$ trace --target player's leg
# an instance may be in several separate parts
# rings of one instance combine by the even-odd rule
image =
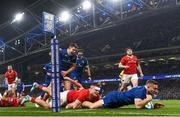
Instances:
[[[38,98],[30,97],[32,96],[27,95],[26,97],[22,99],[21,104],[21,105],[27,102],[29,102],[36,103],[42,107],[47,109],[50,108],[49,104],[45,102],[45,101]]]
[[[122,78],[121,79],[121,84],[120,91],[126,91],[127,89],[127,87],[130,81],[130,75],[124,74]]]
[[[65,91],[64,91],[60,93],[60,104],[61,106],[65,106],[67,103],[67,95],[69,91],[69,90]]]
[[[137,74],[133,74],[131,80],[131,82],[133,86],[134,87],[138,86],[138,78]]]
[[[20,99],[20,93],[18,92],[16,94],[18,99],[19,97]]]
[[[35,82],[34,84],[33,82],[33,85],[30,91],[32,92],[35,88],[36,89],[43,91],[47,93],[51,96],[51,85],[50,85],[47,87],[42,86]]]

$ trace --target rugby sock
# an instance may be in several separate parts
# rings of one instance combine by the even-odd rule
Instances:
[[[35,103],[36,98],[32,97],[31,97],[30,101],[33,103]]]
[[[43,86],[40,86],[40,85],[36,87],[38,90],[42,90]]]

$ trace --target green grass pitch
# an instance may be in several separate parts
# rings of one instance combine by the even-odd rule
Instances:
[[[158,101],[165,104],[165,107],[161,109],[150,110],[142,109],[135,109],[134,106],[124,106],[123,108],[111,109],[78,109],[74,110],[70,109],[66,109],[62,108],[60,113],[54,113],[49,110],[41,108],[38,108],[34,107],[34,104],[29,104],[25,107],[20,107],[16,108],[12,107],[0,107],[0,116],[180,116],[180,100],[161,100],[163,101]]]

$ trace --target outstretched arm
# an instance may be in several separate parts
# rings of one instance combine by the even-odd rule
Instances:
[[[82,104],[79,100],[75,100],[75,101],[67,105],[66,108],[68,109],[72,108],[73,109],[81,108],[81,104]]]
[[[64,79],[69,81],[73,84],[80,89],[84,89],[84,87],[79,83],[72,79],[68,77],[64,77]]]

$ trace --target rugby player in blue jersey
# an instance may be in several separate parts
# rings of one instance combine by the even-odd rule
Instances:
[[[148,80],[145,86],[139,86],[135,87],[128,91],[123,92],[113,91],[109,93],[102,99],[94,103],[88,102],[87,101],[82,104],[83,107],[85,107],[93,109],[105,107],[103,108],[112,108],[123,107],[121,106],[127,105],[134,104],[136,108],[141,109],[139,108],[144,108],[146,104],[148,104],[153,99],[154,95],[157,95],[158,91],[158,83],[154,80]],[[157,103],[156,105],[155,103],[155,108],[160,108],[164,106],[163,104]]]
[[[84,70],[86,72],[89,80],[91,80],[91,73],[89,65],[87,58],[83,56],[83,50],[79,49],[81,50],[78,50],[78,53],[76,62],[77,66],[75,70],[71,73],[71,78],[72,78],[76,81],[80,83],[81,83],[82,77]]]
[[[70,77],[70,73],[74,70],[75,70],[75,69],[77,65],[76,66],[77,55],[78,45],[74,43],[71,43],[67,49],[60,49],[60,60],[61,58],[60,64],[60,68],[62,77]],[[65,80],[64,81],[64,90],[70,90],[71,83],[69,81]]]

